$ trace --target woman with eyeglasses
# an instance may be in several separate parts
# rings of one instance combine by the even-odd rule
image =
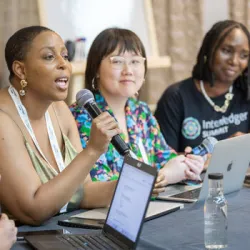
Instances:
[[[199,175],[203,167],[203,161],[201,157],[192,155],[184,156],[178,156],[171,160],[170,159],[175,152],[167,145],[160,131],[157,123],[146,103],[139,101],[136,97],[145,80],[147,68],[147,61],[144,46],[136,34],[129,30],[117,28],[110,28],[101,32],[94,40],[89,51],[85,76],[85,84],[86,88],[92,91],[99,108],[103,111],[108,111],[116,120],[119,126],[122,131],[121,136],[128,145],[136,158],[157,168],[159,173],[154,192],[156,194],[164,190],[164,186],[186,179],[199,179]],[[106,153],[100,157],[93,167],[90,173],[93,181],[108,181],[117,180],[122,166],[123,158],[116,150],[111,143]],[[69,107],[76,120],[83,148],[87,147],[92,120],[86,110],[74,104]]]

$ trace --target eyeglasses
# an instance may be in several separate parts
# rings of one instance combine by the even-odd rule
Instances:
[[[124,57],[120,56],[111,56],[110,59],[111,67],[114,69],[120,70],[124,69],[125,64],[129,65],[132,69],[141,69],[144,65],[145,58],[140,56],[134,56],[130,58],[126,59]]]

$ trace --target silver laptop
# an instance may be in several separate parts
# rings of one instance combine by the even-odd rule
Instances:
[[[189,186],[190,185],[173,185],[166,188],[165,192],[159,195],[158,199],[162,200],[166,200],[188,202],[196,202],[197,200],[202,201],[207,197],[208,191],[208,173],[214,173],[216,172],[223,173],[224,177],[223,183],[224,189],[224,194],[228,194],[240,190],[243,184],[246,172],[250,164],[250,134],[246,134],[241,136],[218,141],[215,145],[207,171],[204,177],[203,183],[201,184]]]
[[[143,163],[129,157],[125,157],[123,165],[117,185],[102,232],[89,233],[84,235],[31,235],[25,237],[26,241],[32,245],[36,249],[42,250],[57,249],[61,250],[65,249],[69,250],[74,249],[135,249],[137,244],[149,202],[151,194],[157,174],[157,170]]]

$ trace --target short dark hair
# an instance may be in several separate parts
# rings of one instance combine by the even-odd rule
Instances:
[[[23,61],[25,58],[33,40],[34,40],[36,36],[42,32],[46,31],[50,31],[55,32],[50,29],[46,27],[40,26],[30,26],[21,29],[14,33],[8,40],[6,44],[5,51],[5,58],[7,65],[8,69],[10,73],[9,79],[11,80],[13,78],[14,74],[13,70],[12,69],[12,65],[15,60]]]
[[[146,58],[146,54],[145,49],[141,41],[137,35],[133,32],[131,30],[118,28],[108,28],[99,33],[93,42],[91,46],[88,54],[87,61],[85,76],[85,87],[93,92],[96,92],[96,90],[92,88],[92,80],[95,79],[97,72],[104,57],[113,52],[119,46],[119,53],[127,51],[132,51],[136,53],[136,54],[140,53],[144,57]],[[147,60],[145,60],[145,75],[147,68]]]
[[[212,27],[206,34],[203,40],[201,47],[197,56],[197,61],[193,68],[192,75],[193,78],[199,80],[208,81],[213,86],[213,74],[211,70],[210,66],[213,62],[215,53],[228,34],[235,28],[241,29],[246,35],[248,39],[249,49],[250,47],[250,34],[247,28],[243,24],[233,20],[226,20],[215,23]],[[242,90],[246,95],[246,99],[250,101],[250,58],[248,62],[248,67],[244,70],[243,74],[236,79],[234,85],[238,88]]]

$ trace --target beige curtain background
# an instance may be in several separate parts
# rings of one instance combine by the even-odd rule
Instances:
[[[147,76],[146,85],[143,90],[143,99],[147,101],[150,104],[155,104],[167,86],[178,81],[186,78],[190,76],[192,68],[195,62],[196,58],[203,36],[203,0],[152,0],[153,11],[158,41],[159,51],[161,56],[166,55],[170,56],[172,63],[170,68],[164,69],[150,70]]]
[[[7,68],[4,57],[4,51],[5,45],[8,39],[14,32],[23,27],[31,25],[39,25],[39,19],[37,1],[35,0],[0,0],[0,88],[8,86],[8,76],[9,76]]]
[[[238,21],[242,23],[249,29],[250,29],[250,0],[236,0],[238,1],[232,0],[228,0],[229,6],[229,15],[230,19],[232,19]]]

